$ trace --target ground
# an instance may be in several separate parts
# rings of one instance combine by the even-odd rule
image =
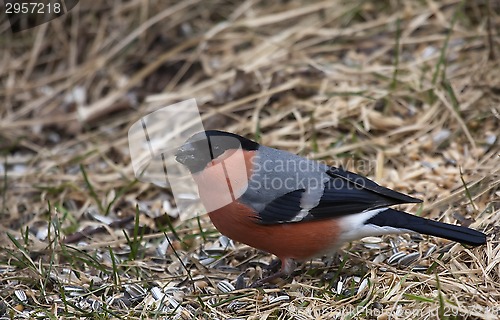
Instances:
[[[68,318],[297,319],[498,319],[500,312],[500,247],[499,242],[500,150],[498,141],[500,130],[500,9],[498,1],[296,1],[150,1],[82,2],[68,14],[33,29],[12,34],[6,21],[1,24],[0,51],[0,315],[4,318]],[[221,237],[203,213],[181,220],[170,190],[137,180],[132,169],[127,137],[129,127],[145,115],[160,108],[195,97],[207,127],[239,133],[269,146],[289,151],[363,174],[383,185],[424,200],[422,205],[400,206],[411,213],[449,223],[467,225],[488,234],[488,244],[473,249],[438,238],[401,235],[367,238],[345,245],[338,254],[300,264],[292,278],[257,289],[243,288],[267,272],[273,256]]]

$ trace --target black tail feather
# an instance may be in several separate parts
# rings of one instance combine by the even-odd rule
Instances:
[[[443,223],[423,218],[400,211],[388,208],[390,209],[382,211],[365,222],[365,224],[372,224],[383,227],[383,226],[387,226],[409,230],[423,234],[435,236],[473,246],[478,246],[486,243],[486,235],[481,232],[465,227]]]

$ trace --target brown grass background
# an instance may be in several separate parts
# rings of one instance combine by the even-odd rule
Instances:
[[[130,1],[83,1],[67,15],[33,29],[12,35],[6,20],[0,26],[0,316],[7,318],[47,317],[58,318],[306,319],[407,319],[497,319],[500,312],[500,247],[498,243],[499,204],[500,42],[500,7],[497,1],[270,1]],[[240,289],[242,282],[248,283],[264,274],[272,256],[220,237],[205,215],[185,221],[178,220],[170,191],[136,181],[130,163],[126,131],[137,120],[158,108],[195,97],[208,127],[234,132],[259,140],[263,144],[318,159],[364,174],[381,184],[424,200],[424,205],[403,207],[413,213],[450,223],[469,225],[490,234],[487,246],[468,248],[441,239],[406,235],[364,239],[345,246],[338,255],[303,263],[292,279],[261,289]]]

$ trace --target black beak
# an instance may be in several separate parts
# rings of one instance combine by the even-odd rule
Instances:
[[[191,160],[195,160],[195,148],[189,143],[185,144],[179,148],[175,155],[175,157],[176,161],[180,163],[185,165]]]

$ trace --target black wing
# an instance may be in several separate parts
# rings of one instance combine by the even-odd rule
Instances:
[[[332,178],[325,185],[324,192],[318,205],[305,213],[301,211],[301,200],[305,190],[301,189],[286,194],[270,202],[259,215],[261,222],[266,224],[295,222],[330,218],[340,216],[358,213],[363,211],[405,203],[419,203],[423,201],[381,186],[369,179],[351,172],[338,168],[331,167],[327,173]]]

